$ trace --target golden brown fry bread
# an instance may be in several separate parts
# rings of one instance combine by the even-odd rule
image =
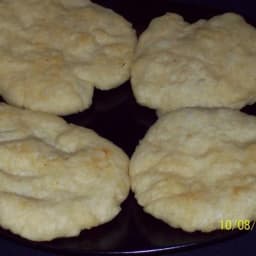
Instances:
[[[256,118],[242,113],[236,110],[220,109],[208,109],[192,108],[174,111],[164,115],[152,126],[138,146],[130,161],[130,172],[132,187],[139,204],[143,206],[145,211],[173,226],[190,232],[200,230],[206,232],[221,228],[221,221],[231,220],[234,226],[237,220],[256,220]]]
[[[82,229],[88,229],[109,221],[115,217],[120,210],[120,204],[126,197],[129,191],[128,166],[128,157],[117,147],[91,130],[66,123],[63,119],[53,115],[19,109],[5,105],[0,105],[0,225],[25,238],[37,241],[49,240],[59,237],[77,236]]]
[[[104,90],[110,89],[120,85],[130,77],[130,67],[136,41],[136,35],[130,24],[123,18],[111,10],[92,3],[88,0],[15,0],[9,1],[0,1],[0,31],[1,35],[0,46],[0,94],[9,103],[27,108],[61,115],[65,115],[81,111],[89,107],[92,101],[94,87]]]

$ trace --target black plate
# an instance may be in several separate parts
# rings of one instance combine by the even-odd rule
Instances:
[[[0,235],[22,243],[28,246],[73,255],[96,254],[119,254],[162,253],[218,241],[243,233],[240,231],[216,231],[208,233],[203,233],[199,232],[189,233],[173,228],[143,212],[142,208],[138,206],[132,193],[122,205],[122,211],[115,219],[108,223],[88,231],[84,231],[77,237],[72,238],[58,239],[48,242],[32,242],[15,235],[8,231],[0,228]],[[93,101],[91,108],[81,113],[65,117],[67,121],[83,126],[94,129],[97,133],[112,141],[123,149],[131,157],[138,142],[145,134],[147,130],[156,120],[156,113],[152,110],[138,105],[133,96],[129,81],[118,88],[108,91],[103,91],[95,90]],[[176,12],[183,15],[187,21],[195,21],[201,18],[209,18],[213,16],[230,10],[221,10],[211,9],[205,6],[204,7],[180,4],[174,1],[152,1],[132,0],[122,1],[118,0],[114,1],[93,1],[113,9],[133,23],[138,35],[146,28],[150,20],[154,17],[162,15],[168,11]],[[242,111],[256,115],[256,106],[246,106]],[[246,17],[247,21],[254,24],[250,17]]]

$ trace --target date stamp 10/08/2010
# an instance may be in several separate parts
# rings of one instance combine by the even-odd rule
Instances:
[[[239,219],[235,220],[227,219],[222,219],[220,222],[220,228],[221,230],[230,231],[237,229],[238,230],[245,231],[249,231],[253,230],[256,221],[252,221],[248,219]]]

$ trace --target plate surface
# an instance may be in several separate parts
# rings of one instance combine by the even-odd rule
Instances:
[[[218,231],[207,233],[196,232],[192,233],[186,233],[179,229],[175,229],[143,212],[142,208],[138,206],[132,193],[122,205],[122,211],[115,219],[108,223],[88,231],[84,231],[77,237],[72,238],[58,239],[48,242],[32,242],[15,235],[6,230],[0,229],[0,235],[22,243],[28,246],[75,255],[93,254],[97,255],[102,254],[125,254],[156,253],[169,252],[174,250],[187,248],[221,240],[244,233],[240,231]],[[130,83],[126,83],[115,89],[108,91],[102,91],[96,90],[94,96],[91,108],[81,113],[65,117],[68,122],[94,129],[100,135],[112,141],[119,146],[130,156],[131,156],[138,142],[145,134],[147,130],[156,120],[156,115],[154,111],[136,104],[131,90]],[[224,11],[203,7],[178,4],[173,1],[130,1],[106,1],[94,1],[112,9],[119,13],[133,23],[138,35],[145,29],[152,18],[162,15],[168,11],[179,13],[188,21],[195,21],[201,18],[209,18]],[[242,111],[256,115],[256,105],[245,107]]]

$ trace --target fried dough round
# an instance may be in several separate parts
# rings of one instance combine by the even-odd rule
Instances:
[[[1,34],[0,45],[0,94],[8,103],[32,109],[61,115],[65,115],[81,111],[89,107],[92,101],[94,87],[104,90],[110,89],[120,85],[130,77],[130,67],[136,42],[135,32],[126,20],[111,10],[92,3],[88,0],[26,0],[22,1],[16,0],[9,1],[5,0],[0,2],[0,30]]]
[[[164,115],[152,126],[138,146],[130,161],[130,167],[131,185],[139,204],[144,207],[145,211],[162,220],[173,227],[182,229],[190,232],[198,230],[206,232],[221,228],[221,221],[231,220],[234,226],[238,220],[256,220],[256,117],[247,115],[236,110],[226,109],[211,109],[190,108],[173,111]]]
[[[244,19],[238,15],[233,13],[228,13],[214,17],[209,20],[201,20],[192,24],[185,22],[181,16],[171,13],[165,15],[154,19],[146,30],[139,39],[135,60],[132,70],[131,78],[133,91],[138,102],[141,104],[157,110],[162,113],[185,107],[225,107],[239,109],[245,105],[256,102],[256,74],[255,70],[256,60],[256,48],[255,44],[256,38],[256,29],[252,26],[246,23]]]
[[[30,240],[41,241],[49,240],[59,237],[77,236],[81,230],[91,228],[109,221],[115,217],[120,210],[120,205],[129,193],[128,158],[124,152],[116,146],[89,129],[66,123],[63,119],[49,114],[19,109],[1,104],[0,109],[0,225],[5,228]]]

